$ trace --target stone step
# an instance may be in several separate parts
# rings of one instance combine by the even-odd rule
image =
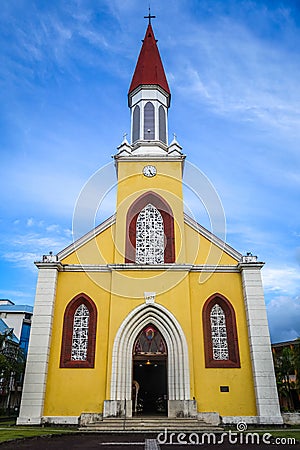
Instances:
[[[139,432],[150,431],[156,432],[165,430],[172,431],[213,431],[213,430],[217,431],[222,429],[222,428],[208,424],[204,420],[179,418],[177,419],[166,418],[160,417],[162,418],[133,418],[123,419],[107,418],[90,423],[85,426],[80,427],[80,431],[135,431]]]
[[[79,432],[95,432],[108,433],[112,432],[141,433],[155,433],[168,432],[168,433],[173,432],[206,432],[218,432],[222,431],[222,428],[216,427],[209,425],[193,427],[180,427],[176,426],[170,427],[163,427],[165,426],[157,427],[150,426],[144,427],[129,427],[125,425],[124,427],[118,426],[112,426],[105,425],[101,426],[91,426],[79,428]]]

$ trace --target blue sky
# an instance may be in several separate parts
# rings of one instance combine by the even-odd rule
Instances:
[[[196,164],[212,183],[221,198],[227,222],[227,242],[243,253],[250,251],[267,263],[262,271],[272,341],[292,340],[300,335],[300,223],[299,216],[300,180],[300,6],[298,1],[196,0],[152,1],[153,25],[172,94],[169,116],[169,134],[175,132],[190,162]],[[0,80],[1,215],[0,220],[0,297],[9,298],[16,303],[33,304],[37,274],[33,261],[49,251],[58,252],[72,241],[72,217],[77,198],[83,186],[96,170],[109,162],[130,126],[127,93],[147,23],[143,17],[148,12],[148,1],[134,0],[80,0],[66,1],[2,0],[1,5],[0,30],[1,59]],[[97,220],[104,219],[114,211],[111,195],[103,204]],[[207,221],[200,206],[190,198],[194,215],[206,227]]]

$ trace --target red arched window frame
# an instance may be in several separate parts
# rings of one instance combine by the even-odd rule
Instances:
[[[174,220],[172,210],[166,201],[159,195],[153,192],[149,192],[140,196],[130,207],[127,214],[126,225],[126,236],[125,259],[125,263],[135,263],[136,239],[136,224],[138,216],[141,211],[147,204],[151,203],[159,211],[162,216],[164,225],[165,244],[164,255],[164,263],[175,263],[175,250],[174,227]]]
[[[239,350],[236,323],[235,312],[232,305],[225,297],[220,294],[214,294],[204,303],[202,314],[203,322],[205,357],[205,367],[210,368],[239,368],[240,366]],[[213,357],[212,333],[210,316],[212,308],[218,303],[225,315],[229,359],[225,360],[215,360]]]
[[[97,315],[97,309],[95,303],[85,294],[81,293],[71,300],[69,304],[67,305],[64,316],[61,353],[60,364],[60,368],[93,368],[94,365],[96,337]],[[89,312],[88,340],[87,349],[87,357],[85,361],[71,360],[74,319],[75,312],[81,304],[85,305]]]

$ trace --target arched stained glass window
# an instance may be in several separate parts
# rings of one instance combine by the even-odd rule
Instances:
[[[218,293],[211,296],[205,303],[202,311],[205,355],[205,366],[209,368],[236,368],[240,367],[239,349],[238,342],[238,337],[236,325],[235,312],[233,307],[229,301],[222,295]]]
[[[94,366],[96,336],[97,318],[97,309],[95,303],[85,294],[83,293],[78,295],[69,302],[65,310],[64,317],[60,363],[60,368],[93,368]]]
[[[154,110],[154,106],[151,102],[147,102],[144,108],[144,140],[154,140],[155,138],[155,121]]]
[[[160,332],[152,325],[148,325],[139,335],[135,342],[133,350],[133,356],[146,355],[167,355],[167,348],[164,340]]]
[[[137,220],[140,213],[146,206],[150,204],[157,209],[161,216],[163,223],[163,234],[162,230],[158,233],[161,237],[160,249],[162,245],[164,249],[164,254],[159,259],[160,262],[169,263],[173,263],[175,260],[174,222],[173,213],[168,203],[156,193],[150,191],[143,194],[134,201],[128,210],[126,218],[126,236],[125,259],[125,263],[136,263],[137,233]],[[139,258],[141,253],[141,248],[138,249]],[[139,230],[143,227],[139,224]],[[142,239],[139,235],[139,243]],[[162,233],[164,239],[162,243]]]
[[[136,223],[136,263],[143,264],[157,264],[164,263],[164,227],[162,215],[150,202],[141,211],[138,216]]]
[[[89,319],[90,315],[87,307],[82,303],[77,309],[74,315],[73,334],[72,341],[71,360],[77,360],[84,361],[87,359],[88,337],[89,323]]]
[[[160,106],[159,109],[159,140],[165,143],[166,143],[166,114],[163,106]]]
[[[133,121],[132,140],[133,142],[137,141],[140,137],[140,107],[137,105],[134,110],[133,115]]]
[[[210,314],[211,330],[212,340],[213,360],[228,360],[229,358],[228,345],[227,340],[226,319],[225,314],[223,310],[219,305],[220,304],[215,304],[211,310]]]

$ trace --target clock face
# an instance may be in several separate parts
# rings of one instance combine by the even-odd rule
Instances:
[[[148,165],[143,168],[143,174],[147,177],[154,177],[156,175],[157,171],[156,167],[152,165]]]

